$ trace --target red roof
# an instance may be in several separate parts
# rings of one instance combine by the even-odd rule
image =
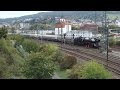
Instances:
[[[80,27],[83,29],[94,29],[98,27],[97,25],[93,24],[84,24]]]
[[[55,28],[64,28],[65,27],[65,23],[63,22],[58,22],[55,24]]]
[[[60,21],[55,24],[55,28],[64,28],[66,24],[67,25],[71,25],[70,22],[71,21],[67,21],[63,22]]]

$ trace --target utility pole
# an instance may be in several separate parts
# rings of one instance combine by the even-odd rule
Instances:
[[[108,65],[108,59],[109,51],[108,53],[109,49],[108,51],[109,47],[109,38],[108,40],[109,34],[108,28],[107,25],[108,27],[107,15],[107,11],[104,11],[103,14],[102,24],[102,28],[100,32],[101,32],[101,39],[100,43],[101,45],[101,50],[100,48],[101,53],[104,52],[106,52],[106,65]]]
[[[95,32],[95,36],[98,32],[97,23],[97,14],[96,16],[97,11],[95,11],[95,23],[96,27]]]
[[[108,38],[109,34],[107,26],[107,13],[106,12],[108,11],[105,11],[105,26],[106,38],[106,43],[107,55],[107,66],[108,64],[108,51],[109,45]]]
[[[96,24],[96,10],[95,12],[95,26]]]
[[[61,28],[61,49],[62,47],[62,41],[63,43],[62,34],[62,25]]]
[[[66,33],[64,35],[64,44],[65,46],[65,41]]]
[[[73,33],[73,46],[74,44],[74,37],[75,35]]]

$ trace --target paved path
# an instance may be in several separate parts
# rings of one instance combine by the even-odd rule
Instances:
[[[52,79],[60,79],[60,78],[55,71],[53,78],[52,76]]]

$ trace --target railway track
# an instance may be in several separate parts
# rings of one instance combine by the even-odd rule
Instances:
[[[78,52],[74,50],[72,50],[68,48],[64,48],[64,47],[60,48],[63,51],[70,54],[80,58],[86,61],[89,61],[91,60],[94,59],[98,61],[98,63],[100,63],[103,64],[105,67],[106,68],[112,72],[120,76],[120,63],[114,62],[113,61],[109,60],[106,62],[106,59],[102,57],[101,57],[94,55],[82,51],[82,52]],[[106,64],[107,63],[107,64]]]

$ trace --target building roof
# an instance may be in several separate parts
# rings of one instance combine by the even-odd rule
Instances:
[[[80,28],[83,29],[95,29],[99,26],[95,24],[83,24],[83,26],[82,24]]]
[[[67,25],[72,25],[68,22],[58,22],[55,24],[55,28],[64,28],[66,24]]]
[[[83,24],[84,27],[97,27],[97,25],[95,24]]]
[[[58,22],[55,24],[55,28],[64,28],[65,27],[65,23],[63,22]]]

